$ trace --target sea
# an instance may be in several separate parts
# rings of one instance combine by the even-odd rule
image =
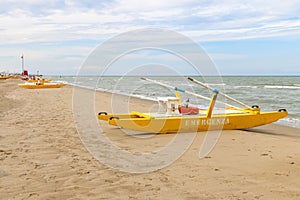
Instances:
[[[293,127],[300,128],[300,76],[224,76],[222,77],[192,77],[213,89],[217,89],[220,93],[224,93],[232,98],[249,106],[258,105],[262,111],[276,111],[280,109],[285,109],[289,112],[288,116],[274,123]],[[68,84],[100,91],[104,91],[127,95],[143,99],[157,100],[158,97],[175,96],[175,87],[182,89],[181,95],[183,102],[203,108],[208,107],[209,101],[203,100],[187,93],[193,93],[202,95],[210,98],[212,91],[188,80],[187,77],[180,77],[174,76],[168,77],[164,76],[154,77],[147,77],[150,79],[171,87],[162,86],[152,82],[143,80],[137,76],[124,77],[116,76],[104,76],[100,77],[94,76],[53,76],[52,79],[56,81],[69,83]],[[234,106],[239,107],[241,106],[219,95],[218,99]]]

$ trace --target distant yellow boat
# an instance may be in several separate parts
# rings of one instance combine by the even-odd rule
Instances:
[[[16,75],[10,75],[9,77],[13,79],[22,79],[22,76]]]
[[[211,130],[223,130],[244,129],[269,124],[287,116],[288,112],[284,109],[272,112],[261,112],[259,106],[254,106],[250,107],[216,90],[214,90],[208,86],[191,78],[188,79],[192,81],[214,91],[214,93],[210,99],[210,104],[207,110],[201,110],[197,108],[181,105],[181,100],[179,95],[177,93],[176,97],[171,97],[163,99],[159,99],[159,107],[162,108],[158,113],[142,113],[134,111],[128,114],[109,114],[106,112],[100,112],[97,119],[106,121],[111,125],[127,129],[138,131],[156,133],[167,133],[190,132],[195,132]],[[221,95],[243,106],[243,108],[238,108],[222,102],[217,102],[217,95]],[[185,92],[207,100],[207,97],[196,94],[149,79],[143,78],[145,80],[150,81],[163,86],[175,89],[176,91]],[[215,103],[222,103],[226,105],[226,109],[214,109]]]
[[[1,75],[0,78],[0,80],[4,80],[9,79],[9,77],[4,75]]]
[[[17,85],[21,88],[32,89],[39,89],[54,88],[58,88],[68,85],[64,83],[23,83],[25,84],[21,84]]]

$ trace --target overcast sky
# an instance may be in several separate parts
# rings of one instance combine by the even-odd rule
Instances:
[[[161,0],[110,0],[106,1],[84,0],[53,0],[49,1],[39,0],[8,0],[0,2],[0,71],[21,72],[21,55],[24,54],[25,62],[25,68],[34,74],[38,69],[42,74],[55,75],[69,75],[76,74],[88,55],[99,45],[105,41],[121,33],[142,28],[156,27],[175,31],[190,38],[204,48],[208,55],[212,58],[222,75],[300,75],[300,0],[288,0],[284,1],[274,0],[253,0],[249,1],[237,0],[220,1],[214,0],[175,0],[171,1]]]

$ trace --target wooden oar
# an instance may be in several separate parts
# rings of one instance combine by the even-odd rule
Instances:
[[[229,100],[230,100],[244,107],[252,109],[251,107],[231,97],[221,92],[219,92],[219,96],[220,95],[228,99]],[[190,77],[188,77],[189,80],[197,84],[202,86],[203,87],[208,89],[212,91],[214,91],[214,89],[207,85],[201,82]]]
[[[208,101],[211,101],[211,98],[206,97],[189,91],[182,89],[183,88],[174,87],[164,83],[162,83],[158,81],[147,78],[141,77],[142,80],[146,80],[146,81],[154,83],[162,86],[167,88],[174,89],[174,90],[189,94]],[[238,108],[234,106],[226,103],[225,102],[217,101],[215,102],[218,103],[223,104],[230,107],[236,108]]]

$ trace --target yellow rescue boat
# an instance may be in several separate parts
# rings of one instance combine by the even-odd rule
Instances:
[[[10,75],[9,78],[14,79],[22,79],[22,76],[18,75]]]
[[[9,76],[1,75],[0,78],[0,80],[4,80],[9,79]]]
[[[134,111],[128,114],[109,114],[106,112],[100,112],[97,119],[106,121],[111,125],[127,129],[144,132],[159,133],[197,132],[211,130],[223,130],[244,129],[269,124],[287,116],[288,114],[287,110],[283,109],[271,112],[261,112],[259,106],[254,106],[250,107],[245,104],[226,95],[196,80],[189,78],[193,82],[213,91],[213,95],[210,99],[210,104],[207,110],[201,110],[197,108],[185,106],[181,105],[181,99],[177,92],[185,92],[207,100],[209,98],[193,93],[189,92],[179,88],[170,86],[150,79],[142,78],[145,80],[150,81],[163,86],[175,89],[178,97],[171,97],[158,100],[159,104],[159,107],[164,109],[158,111],[158,113],[142,113]],[[217,102],[217,96],[220,95],[243,106],[243,108],[239,108],[222,102]],[[222,103],[226,105],[226,109],[214,109],[215,103]]]
[[[17,85],[21,88],[32,89],[39,89],[54,88],[58,88],[68,85],[64,83],[45,83],[35,82],[33,83],[26,83]]]

